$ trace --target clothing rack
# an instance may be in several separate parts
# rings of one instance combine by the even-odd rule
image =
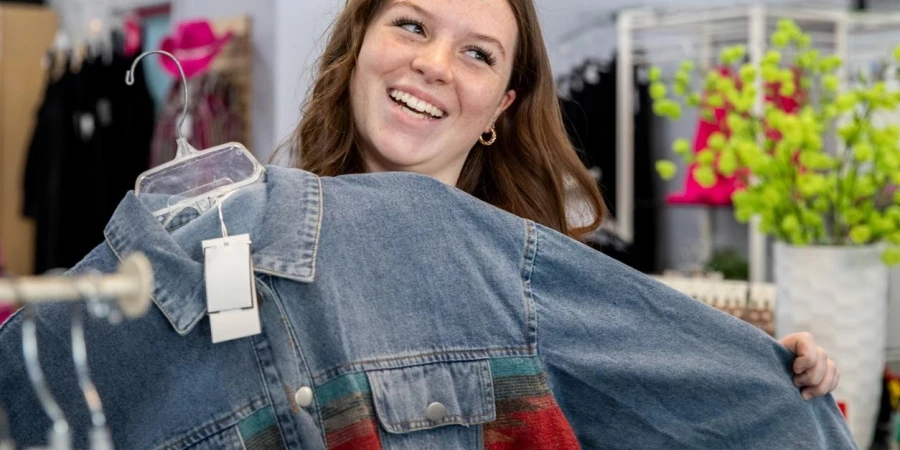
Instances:
[[[62,276],[47,275],[0,279],[0,304],[18,304],[23,303],[32,304],[70,301],[82,301],[86,299],[115,299],[125,316],[132,318],[140,317],[147,312],[151,302],[151,295],[154,285],[152,268],[147,257],[140,253],[136,253],[125,259],[120,265],[117,273],[104,275]]]
[[[617,232],[627,243],[633,239],[634,181],[634,125],[631,114],[634,109],[634,68],[636,52],[640,52],[640,59],[659,65],[689,59],[699,62],[703,68],[713,63],[719,46],[745,43],[751,63],[759,65],[767,48],[768,33],[781,18],[793,19],[804,29],[813,29],[813,45],[824,54],[834,54],[846,61],[849,54],[855,60],[862,54],[870,56],[877,53],[868,48],[866,52],[850,52],[853,35],[900,30],[900,13],[857,13],[837,8],[761,5],[670,11],[655,9],[637,9],[621,11],[617,15],[617,54],[619,59],[617,79],[617,170],[618,174],[616,219],[619,225]],[[758,219],[751,221],[749,244],[750,281],[763,282],[767,275],[767,241],[760,231]],[[669,46],[663,52],[649,42],[648,35],[668,33],[659,45]],[[759,89],[754,111],[760,115],[764,107],[763,89]],[[685,51],[684,39],[697,44],[694,51]],[[838,75],[845,81],[848,74],[845,65]],[[886,47],[883,52],[886,56],[890,50]]]

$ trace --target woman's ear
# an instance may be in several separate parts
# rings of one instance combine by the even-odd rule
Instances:
[[[491,124],[495,124],[499,117],[508,107],[512,105],[515,100],[516,96],[516,92],[514,90],[510,90],[505,93],[491,121]],[[489,129],[484,132],[489,134],[490,130]]]

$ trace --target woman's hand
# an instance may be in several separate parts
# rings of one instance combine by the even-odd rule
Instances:
[[[821,348],[816,346],[813,336],[807,332],[801,332],[788,335],[778,341],[798,356],[793,363],[794,385],[802,389],[801,393],[804,399],[808,400],[815,397],[822,396],[832,391],[837,387],[840,377],[834,361],[828,358],[827,353]]]

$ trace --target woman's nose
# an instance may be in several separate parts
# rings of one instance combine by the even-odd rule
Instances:
[[[427,83],[449,83],[453,77],[451,68],[452,60],[452,48],[449,44],[436,40],[422,47],[420,51],[413,60],[412,65],[413,69],[423,75]]]

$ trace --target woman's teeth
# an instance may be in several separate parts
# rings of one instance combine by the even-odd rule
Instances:
[[[390,92],[390,95],[394,100],[412,110],[417,111],[423,115],[427,114],[433,118],[443,118],[444,112],[433,105],[410,94],[395,89]]]

